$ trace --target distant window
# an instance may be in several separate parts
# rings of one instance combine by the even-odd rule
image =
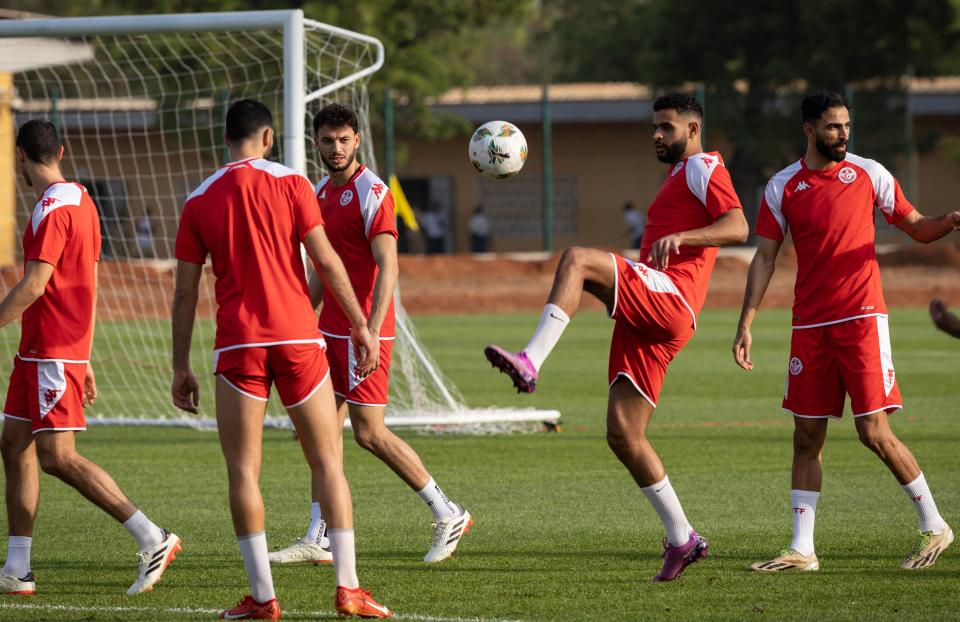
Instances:
[[[540,176],[525,175],[521,178],[495,180],[482,178],[478,187],[478,204],[482,205],[491,222],[494,237],[525,236],[537,236],[543,233],[542,182]],[[553,199],[552,210],[554,235],[576,235],[577,199],[576,175],[558,175],[553,177]]]

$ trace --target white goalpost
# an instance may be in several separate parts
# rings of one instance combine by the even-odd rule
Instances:
[[[66,147],[64,175],[85,185],[99,208],[104,243],[93,362],[102,394],[88,415],[91,422],[133,425],[183,425],[214,428],[211,366],[215,308],[212,271],[205,269],[191,362],[201,381],[201,417],[178,412],[170,403],[170,309],[174,272],[173,247],[181,205],[192,189],[227,160],[222,138],[225,112],[231,101],[247,97],[263,101],[275,112],[278,160],[316,180],[322,175],[308,129],[313,114],[327,103],[338,101],[357,109],[364,137],[361,160],[376,171],[370,122],[368,80],[384,63],[383,45],[376,38],[304,18],[301,10],[18,20],[0,22],[0,49],[21,49],[14,64],[0,59],[0,91],[4,72],[12,73],[13,97],[0,98],[17,125],[31,118],[48,118],[57,125]],[[416,427],[425,430],[479,432],[556,427],[560,414],[556,411],[468,407],[456,386],[444,375],[425,347],[398,299],[397,335],[393,355],[387,425]],[[5,294],[22,275],[20,236],[36,201],[32,190],[21,183],[11,204],[0,195],[0,290]],[[11,357],[16,352],[20,326],[12,325],[0,330],[0,346]],[[286,427],[290,425],[277,399],[269,400],[267,426]],[[11,361],[0,361],[0,373],[9,376]],[[28,59],[30,49],[48,51]]]

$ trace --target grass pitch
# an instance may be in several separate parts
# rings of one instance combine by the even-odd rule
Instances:
[[[536,395],[520,396],[482,360],[481,347],[490,341],[519,348],[537,321],[534,315],[418,317],[417,326],[432,354],[473,405],[527,405],[560,409],[564,420],[561,433],[499,436],[406,436],[446,493],[469,508],[478,521],[452,560],[433,566],[420,561],[430,541],[430,514],[419,499],[384,465],[347,440],[345,460],[354,496],[360,580],[406,621],[691,619],[744,620],[955,619],[960,573],[960,543],[948,550],[933,569],[907,573],[897,566],[912,544],[917,522],[911,504],[882,464],[858,443],[851,419],[832,423],[824,455],[824,490],[818,507],[816,545],[823,570],[799,575],[755,575],[744,570],[748,563],[777,554],[790,540],[789,476],[792,421],[779,410],[789,343],[788,313],[764,310],[754,328],[756,370],[748,374],[735,366],[729,351],[737,313],[712,311],[702,314],[698,333],[672,365],[650,433],[692,524],[711,541],[710,556],[674,583],[653,585],[648,581],[659,570],[662,527],[654,512],[605,444],[606,354],[612,324],[598,313],[579,314],[547,363]],[[80,449],[109,470],[127,492],[155,521],[181,534],[186,548],[153,593],[131,598],[123,594],[135,576],[134,544],[123,529],[64,485],[45,475],[32,555],[40,593],[34,597],[0,598],[0,620],[159,620],[210,619],[248,591],[227,508],[225,471],[215,434],[176,429],[94,427],[79,438]],[[960,344],[935,331],[921,310],[895,310],[890,318],[895,361],[906,408],[891,419],[894,429],[916,454],[946,519],[958,529],[960,505],[956,374]],[[283,546],[302,534],[308,517],[309,476],[298,447],[286,431],[266,431],[262,481],[271,549]],[[273,573],[285,619],[332,617],[333,576],[330,567],[281,566]]]

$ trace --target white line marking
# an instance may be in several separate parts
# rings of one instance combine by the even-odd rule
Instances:
[[[152,612],[161,613],[190,615],[201,614],[220,614],[222,609],[200,608],[161,608],[118,606],[93,606],[89,607],[49,604],[17,603],[0,603],[0,609],[52,611],[63,611],[87,613],[98,612],[132,612],[147,613]],[[394,619],[415,622],[521,622],[523,621],[498,618],[474,617],[453,617],[413,614],[400,614],[394,613]],[[309,618],[328,617],[336,617],[336,611],[309,611],[283,610],[284,615]]]

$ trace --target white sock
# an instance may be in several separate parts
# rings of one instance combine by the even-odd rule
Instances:
[[[132,516],[123,523],[123,525],[135,539],[141,552],[159,544],[164,540],[163,531],[156,525],[141,511],[137,510]]]
[[[252,591],[253,598],[259,603],[264,603],[275,598],[275,594],[268,557],[267,543],[264,530],[256,533],[238,537],[237,541],[243,557],[244,564]]]
[[[570,320],[568,316],[559,306],[552,304],[547,304],[543,310],[539,324],[533,336],[528,344],[523,350],[531,362],[538,371],[557,343]]]
[[[3,574],[10,575],[20,578],[25,578],[30,571],[30,557],[32,542],[32,537],[12,535],[8,537],[8,547],[7,558],[2,570]]]
[[[331,529],[328,532],[333,560],[334,570],[336,578],[336,585],[352,589],[359,587],[359,582],[356,571],[354,529]]]
[[[666,528],[668,541],[675,546],[679,546],[685,544],[689,541],[692,529],[686,518],[677,496],[666,475],[663,480],[653,485],[641,489],[654,508]]]
[[[420,497],[428,506],[431,510],[436,521],[443,521],[460,515],[460,509],[456,504],[449,500],[431,476],[425,487],[417,492]]]
[[[790,547],[803,555],[808,556],[814,553],[814,531],[816,507],[820,494],[819,492],[794,489],[791,492],[791,501],[793,520],[793,537]]]
[[[938,510],[935,502],[922,472],[914,481],[901,486],[914,503],[919,518],[919,528],[921,532],[931,531],[938,535],[943,532],[945,523]]]
[[[311,505],[311,517],[309,526],[306,534],[304,538],[305,541],[321,545],[321,540],[323,536],[325,525],[322,515],[319,502],[313,502]]]

